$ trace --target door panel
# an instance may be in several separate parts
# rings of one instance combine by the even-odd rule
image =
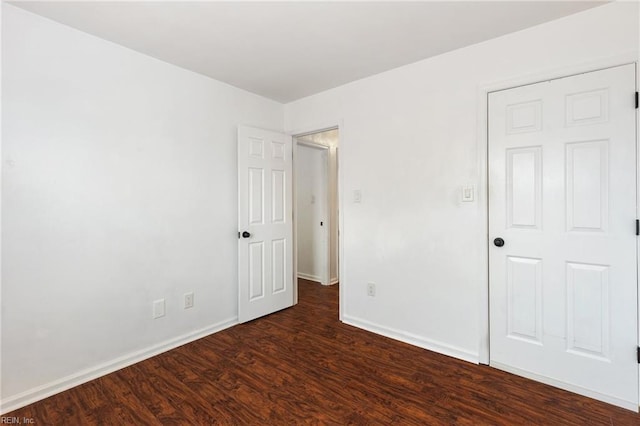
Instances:
[[[608,270],[609,266],[583,264],[567,262],[567,313],[568,325],[567,329],[568,337],[567,347],[569,351],[609,359],[609,345],[610,335],[609,318],[610,314]]]
[[[541,161],[541,147],[536,147],[508,149],[506,153],[507,157],[507,192],[506,197],[508,228],[518,228],[539,229],[541,216],[541,182],[542,178]]]
[[[542,319],[541,302],[542,290],[541,281],[542,261],[538,259],[507,256],[507,283],[508,337],[520,339],[535,343],[542,343]]]
[[[608,147],[608,140],[580,142],[567,144],[566,163],[567,198],[566,202],[567,231],[572,232],[589,231],[606,232],[608,223],[608,190],[609,186],[608,179],[609,174]]]
[[[290,136],[264,130],[240,126],[238,132],[239,262],[239,300],[238,309],[240,322],[245,322],[293,305],[292,200],[292,140]],[[245,231],[248,235],[243,237]]]
[[[636,162],[634,93],[635,89],[635,65],[627,65],[496,92],[489,94],[489,198],[490,268],[490,363],[495,366],[609,402],[636,410],[638,406],[636,237],[634,226],[636,215]],[[498,236],[506,242],[501,248],[492,243]]]

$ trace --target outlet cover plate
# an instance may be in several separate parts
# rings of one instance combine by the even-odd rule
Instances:
[[[194,304],[194,292],[184,293],[184,309],[186,309],[193,308]]]
[[[371,282],[370,282],[368,283],[367,284],[367,295],[371,297],[375,297],[376,293],[376,288],[375,283]]]
[[[165,316],[165,299],[160,299],[153,302],[153,318],[156,319],[160,318],[164,316]]]

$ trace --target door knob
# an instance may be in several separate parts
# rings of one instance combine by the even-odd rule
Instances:
[[[242,236],[243,238],[247,238],[251,237],[251,235],[248,231],[244,231],[243,233],[242,231]]]
[[[503,239],[498,237],[494,239],[494,245],[498,247],[500,247],[504,246],[505,242]]]

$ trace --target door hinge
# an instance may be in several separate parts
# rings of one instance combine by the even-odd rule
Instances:
[[[637,359],[639,365],[640,363],[640,345],[637,349]]]
[[[639,97],[639,93],[637,90],[635,93],[635,108],[638,109],[639,107],[640,101]]]
[[[241,237],[241,234],[239,230],[238,232],[238,239],[242,238]]]
[[[637,236],[640,235],[640,220],[636,219],[636,234]]]

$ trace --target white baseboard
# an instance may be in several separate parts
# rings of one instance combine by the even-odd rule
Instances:
[[[435,352],[475,364],[479,364],[479,354],[444,343],[425,338],[414,334],[376,324],[372,322],[353,317],[345,314],[343,317],[343,322],[350,325],[378,334],[416,346]]]
[[[313,281],[320,283],[322,283],[322,281],[320,277],[314,275],[308,274],[302,272],[298,272],[298,278]]]
[[[0,400],[0,414],[4,414],[69,389],[139,362],[188,343],[226,329],[238,323],[237,316],[203,328],[123,356],[54,381],[28,390],[16,395]]]
[[[324,283],[321,278],[321,277],[301,272],[297,272],[299,273],[297,274],[298,278],[307,280],[317,282],[323,285],[334,285],[340,282],[338,278],[331,278],[329,282],[330,283]]]
[[[572,384],[563,382],[541,375],[513,367],[493,361],[490,361],[490,366],[494,368],[546,384],[575,393],[627,409],[637,413],[639,408],[637,401],[629,401],[603,394]]]

